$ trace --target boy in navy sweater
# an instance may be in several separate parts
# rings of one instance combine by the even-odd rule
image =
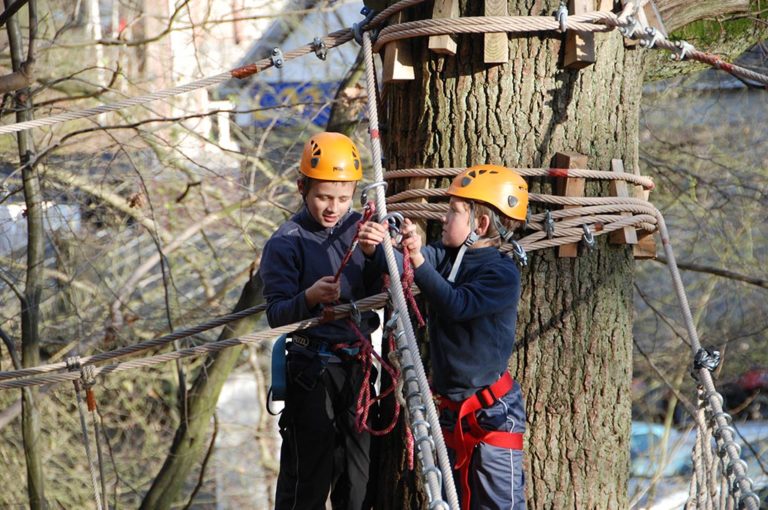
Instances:
[[[526,218],[528,199],[527,183],[517,173],[507,168],[491,165],[479,165],[465,170],[454,179],[448,190],[450,197],[449,211],[443,219],[442,241],[422,248],[421,237],[415,234],[415,226],[406,220],[402,245],[408,250],[416,282],[428,304],[428,320],[433,386],[439,398],[440,418],[449,452],[455,464],[455,478],[464,509],[525,509],[522,439],[525,428],[525,409],[519,385],[507,373],[507,364],[514,347],[517,308],[520,292],[520,275],[516,262],[498,251],[502,240],[509,241],[514,231],[523,225]],[[371,249],[384,238],[379,226],[370,222],[361,231],[360,243],[373,266],[383,266],[381,249]]]
[[[357,510],[370,508],[369,478],[371,438],[367,432],[358,433],[354,425],[357,396],[365,382],[360,364],[353,357],[355,353],[348,346],[359,340],[348,322],[344,319],[324,323],[294,334],[287,347],[287,389],[285,407],[279,422],[283,439],[275,509],[324,510],[329,491],[334,509]],[[369,295],[363,273],[364,255],[357,249],[335,283],[334,276],[351,244],[361,215],[351,210],[356,184],[362,177],[362,169],[357,147],[344,134],[326,132],[315,135],[306,143],[300,164],[301,176],[297,183],[304,202],[303,208],[277,230],[264,247],[260,269],[267,306],[266,315],[271,328],[318,316],[326,305],[360,299]],[[367,336],[378,327],[378,316],[372,312],[363,313],[359,329]]]

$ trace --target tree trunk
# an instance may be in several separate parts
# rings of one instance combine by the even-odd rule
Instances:
[[[45,235],[43,221],[43,201],[39,181],[35,167],[29,164],[32,158],[33,149],[31,137],[28,131],[18,132],[17,140],[20,159],[27,220],[27,264],[25,288],[21,308],[22,365],[29,368],[40,364],[39,315],[40,302],[44,276],[44,263]],[[37,403],[38,389],[29,388],[22,391],[22,430],[27,470],[27,486],[30,508],[34,510],[45,508],[43,467],[41,455],[42,439]],[[24,61],[22,36],[18,18],[15,14],[7,20],[7,27],[13,71],[18,73],[25,66],[32,63],[33,51],[29,50],[28,59]],[[23,122],[32,119],[30,111],[32,106],[29,87],[23,87],[16,92],[13,107],[17,109],[16,122]],[[30,0],[28,6],[30,14],[30,44],[34,42],[36,20],[34,16],[36,9],[35,0]],[[7,9],[10,2],[6,0],[4,4]]]
[[[589,156],[589,168],[609,170],[611,158],[622,158],[628,169],[636,168],[638,159],[638,119],[642,80],[642,60],[640,51],[626,50],[617,31],[595,35],[597,63],[580,71],[561,69],[564,36],[554,33],[509,37],[509,63],[498,65],[483,64],[483,35],[459,36],[456,57],[440,57],[427,51],[425,38],[412,41],[416,80],[386,87],[388,168],[449,167],[486,163],[517,167],[547,167],[556,152],[578,152]],[[625,508],[629,457],[632,293],[634,263],[631,248],[610,246],[600,237],[597,250],[574,259],[558,258],[555,249],[534,253],[522,275],[522,295],[519,310],[516,353],[510,361],[510,371],[523,385],[528,417],[526,477],[529,508]],[[511,15],[550,15],[560,2],[512,2],[508,2]],[[528,179],[532,192],[553,193],[550,179]],[[482,2],[462,2],[462,16],[482,15]],[[607,188],[589,184],[586,195],[607,194]],[[429,12],[421,11],[417,18],[430,18]]]
[[[242,351],[242,346],[221,351],[208,359],[198,375],[188,395],[188,415],[186,421],[183,416],[166,460],[149,491],[142,502],[141,509],[152,510],[168,509],[174,503],[180,500],[182,491],[191,471],[201,459],[203,450],[207,443],[208,433],[221,389]],[[257,273],[247,283],[235,308],[235,312],[258,305],[262,302],[262,282]],[[220,341],[253,331],[259,318],[260,313],[241,320],[226,328],[219,337]]]

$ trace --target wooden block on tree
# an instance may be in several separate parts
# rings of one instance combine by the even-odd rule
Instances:
[[[432,51],[439,54],[452,55],[456,55],[457,45],[454,36],[446,34],[447,35],[437,35],[429,37],[428,48]],[[432,13],[432,19],[449,18],[455,18],[459,17],[459,0],[435,0]]]
[[[595,50],[594,35],[591,33],[578,33],[570,29],[566,34],[566,42],[564,62],[564,67],[568,69],[580,69],[595,63]],[[594,11],[594,4],[592,0],[569,0],[569,15],[576,15],[585,14]]]
[[[625,227],[622,229],[609,233],[609,242],[613,244],[637,244],[638,240],[636,231],[634,227]],[[610,189],[613,196],[626,198],[630,197],[629,187],[626,181],[620,180],[612,180],[610,183]],[[624,172],[624,167],[621,159],[613,159],[611,162],[612,172]],[[622,216],[631,216],[631,213],[622,213]]]
[[[645,22],[648,26],[656,29],[659,33],[665,37],[668,35],[662,18],[654,0],[648,0],[641,12],[641,20]]]
[[[614,0],[600,0],[599,9],[599,11],[606,12],[613,12],[614,4]]]
[[[583,197],[585,193],[585,178],[580,178],[566,177],[564,178],[557,178],[557,193],[562,196],[571,197]],[[553,160],[553,167],[561,169],[587,169],[588,156],[577,153],[556,153]],[[559,246],[558,253],[559,257],[578,257],[578,243],[571,243]],[[569,206],[567,205],[562,208],[567,209],[581,206]]]
[[[386,83],[397,81],[404,81],[416,79],[412,62],[412,58],[409,39],[390,42],[384,47],[384,54],[382,76],[383,82]],[[403,22],[403,12],[401,11],[392,17],[392,24]]]
[[[652,233],[647,232],[643,230],[636,231],[638,242],[633,247],[633,254],[635,259],[656,259],[656,243],[655,238]],[[650,191],[645,189],[640,185],[636,185],[634,188],[634,198],[640,198],[647,201],[649,197]],[[636,167],[632,172],[639,175],[639,171]]]
[[[416,189],[430,189],[430,183],[428,178],[412,178],[407,181],[406,188],[407,190]],[[427,219],[416,219],[412,221],[417,225],[417,232],[421,237],[425,243],[427,239],[426,235]],[[415,200],[411,200],[411,202],[425,204],[429,202],[426,198],[420,198]]]
[[[506,32],[501,32],[497,33],[488,33],[484,34],[484,62],[487,64],[504,63],[508,62],[509,57],[508,36]],[[485,0],[484,5],[484,16],[508,16],[507,0]]]

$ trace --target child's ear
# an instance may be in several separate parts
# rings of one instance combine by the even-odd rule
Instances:
[[[303,196],[304,194],[304,179],[300,178],[296,180],[296,183],[298,192]]]
[[[486,235],[490,226],[490,222],[491,222],[489,214],[482,214],[478,220],[477,224],[476,233],[481,237]]]

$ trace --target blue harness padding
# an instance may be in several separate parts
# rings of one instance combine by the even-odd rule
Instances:
[[[277,338],[273,344],[271,364],[271,399],[274,401],[285,401],[287,383],[286,378],[286,343],[287,335],[284,334]]]

